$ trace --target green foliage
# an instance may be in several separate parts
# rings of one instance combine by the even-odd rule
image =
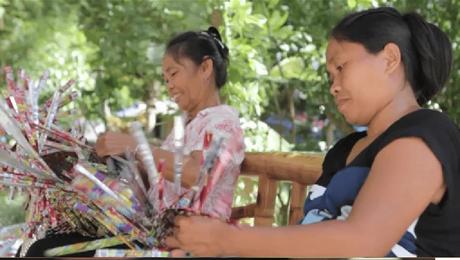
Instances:
[[[260,121],[249,121],[247,122],[243,117],[242,122],[242,128],[245,134],[245,144],[246,152],[274,151],[289,151],[292,149],[293,145],[286,141],[281,135],[271,128],[265,123]]]
[[[244,176],[239,178],[234,197],[233,202],[234,207],[243,206],[251,204],[256,203],[257,199],[258,183],[258,179]],[[241,219],[241,223],[253,225],[253,219]]]
[[[25,220],[25,211],[23,207],[25,197],[21,195],[17,195],[13,200],[9,200],[9,189],[5,189],[0,192],[0,227],[12,225],[18,223],[23,223]]]

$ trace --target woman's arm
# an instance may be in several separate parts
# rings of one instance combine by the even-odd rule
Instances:
[[[95,145],[95,149],[99,157],[103,158],[110,155],[123,155],[126,148],[130,148],[133,152],[136,148],[137,144],[131,135],[114,132],[107,132],[99,137]],[[201,151],[194,151],[188,156],[183,156],[183,166],[181,182],[183,187],[189,188],[195,184],[200,171]],[[174,153],[150,146],[157,166],[160,159],[165,159],[165,178],[170,181],[174,181]],[[149,187],[148,176],[138,157],[139,167],[143,181],[147,188]]]
[[[200,160],[201,162],[202,151],[194,151],[188,156],[183,155],[183,163],[182,170],[181,183],[182,187],[189,188],[196,184],[196,183],[201,167]],[[153,157],[157,166],[160,159],[165,159],[165,178],[173,183],[174,179],[174,153],[172,152],[153,147],[151,147]],[[148,180],[148,175],[140,160],[139,155],[137,155],[139,163],[138,166],[144,183],[148,190],[150,186]]]
[[[197,217],[188,218],[184,217],[178,218],[177,223],[180,229],[176,239],[168,237],[168,243],[173,247],[179,247],[198,256],[224,255],[254,257],[379,257],[387,255],[413,222],[417,219],[431,202],[439,200],[445,191],[441,164],[424,142],[417,138],[403,138],[392,142],[383,149],[376,157],[368,177],[356,199],[350,216],[345,220],[333,220],[302,226],[295,226],[275,228],[233,228],[218,221]]]

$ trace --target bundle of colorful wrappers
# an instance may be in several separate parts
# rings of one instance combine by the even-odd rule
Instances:
[[[77,232],[84,236],[95,237],[93,241],[75,244],[51,249],[44,252],[49,256],[58,256],[92,250],[104,250],[109,247],[124,244],[128,245],[132,256],[160,256],[169,250],[164,242],[165,237],[172,235],[174,217],[178,215],[200,214],[202,206],[222,173],[232,151],[236,147],[236,143],[231,143],[217,160],[217,154],[222,145],[222,140],[213,140],[212,132],[207,132],[204,140],[201,172],[196,185],[182,193],[181,180],[184,128],[183,116],[176,116],[174,129],[175,141],[174,186],[175,192],[178,196],[174,203],[168,205],[163,197],[165,161],[160,159],[157,168],[150,148],[141,126],[138,122],[131,123],[131,133],[137,144],[136,152],[126,149],[124,156],[100,159],[80,132],[80,127],[76,124],[67,129],[62,129],[58,121],[60,116],[74,114],[75,110],[59,111],[65,106],[77,98],[77,92],[63,95],[75,82],[71,79],[40,107],[37,100],[49,76],[49,71],[45,69],[38,84],[32,84],[29,77],[25,75],[24,70],[18,70],[16,83],[10,66],[5,69],[7,88],[3,93],[4,98],[0,98],[0,121],[1,131],[8,134],[15,142],[12,146],[0,143],[0,186],[9,186],[11,194],[21,192],[26,195],[26,218],[25,223],[0,228],[0,241],[8,241],[7,245],[0,249],[0,257],[19,239],[24,241],[20,254],[23,256],[34,241],[44,238],[50,229],[61,235]],[[146,170],[150,188],[146,189],[137,166],[140,161]],[[184,195],[191,193],[191,200],[185,199]],[[125,252],[117,256],[126,256]],[[206,215],[213,218],[218,216]]]

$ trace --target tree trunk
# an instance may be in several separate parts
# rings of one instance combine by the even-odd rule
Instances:
[[[103,114],[106,121],[108,121],[111,115],[111,110],[108,103],[110,102],[107,100],[106,99],[103,103]]]
[[[335,124],[331,123],[330,123],[328,128],[327,130],[327,134],[326,138],[327,148],[329,149],[334,143],[334,132],[337,128]]]
[[[280,208],[279,209],[279,219],[277,219],[277,222],[278,226],[288,226],[289,222],[289,212],[291,196],[291,187],[292,183],[290,182],[278,182],[278,191],[277,196],[281,204]],[[281,192],[286,192],[288,193],[288,197],[286,202],[282,200]]]
[[[0,15],[0,31],[3,31],[4,25],[4,19],[3,15]]]
[[[336,120],[331,112],[326,112],[326,115],[332,125],[333,124],[337,126],[335,127],[337,127],[344,130],[346,134],[350,134],[350,133],[354,132],[354,128],[342,117],[340,119]]]
[[[290,91],[289,86],[287,86],[286,92],[288,101],[289,113],[289,117],[292,125],[291,132],[291,143],[294,144],[295,144],[296,135],[295,120],[295,108],[293,98],[293,94],[291,90]]]
[[[157,121],[157,117],[155,107],[155,103],[160,95],[161,82],[157,81],[155,81],[152,85],[151,91],[148,92],[144,101],[145,102],[147,106],[146,111],[146,121],[145,132],[147,136],[151,136],[154,129]]]
[[[219,28],[223,23],[223,14],[221,11],[214,8],[213,12],[212,12],[209,20],[212,27]],[[223,104],[228,104],[228,94],[224,94],[221,92],[219,93],[220,103]]]
[[[211,27],[212,26],[216,28],[219,28],[223,23],[223,13],[221,11],[214,8],[210,18]]]

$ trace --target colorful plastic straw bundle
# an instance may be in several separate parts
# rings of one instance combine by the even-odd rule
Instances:
[[[146,255],[154,250],[167,250],[164,239],[173,233],[173,218],[178,215],[200,214],[203,205],[223,171],[232,151],[236,148],[236,142],[230,144],[217,161],[217,153],[221,148],[222,140],[213,140],[211,131],[205,134],[201,171],[196,185],[188,190],[181,189],[182,153],[184,130],[183,118],[179,116],[175,118],[175,147],[174,188],[178,196],[170,206],[163,197],[165,161],[160,159],[156,165],[150,147],[139,123],[134,121],[131,126],[131,133],[137,144],[136,151],[126,150],[123,158],[114,156],[103,161],[96,156],[92,147],[88,145],[76,125],[63,131],[56,119],[69,111],[58,111],[76,98],[76,91],[65,97],[61,97],[75,81],[71,80],[61,88],[40,108],[38,104],[38,97],[49,76],[49,72],[45,70],[37,86],[32,86],[29,77],[20,69],[15,83],[11,67],[5,69],[8,90],[4,92],[4,99],[0,97],[0,125],[15,141],[15,145],[0,144],[0,184],[7,186],[14,192],[24,192],[28,197],[26,204],[26,220],[24,224],[1,228],[1,238],[12,243],[19,239],[24,239],[21,255],[25,254],[32,243],[51,231],[60,234],[77,232],[84,236],[94,237],[93,241],[60,247],[45,251],[49,257],[105,248],[125,243],[139,255]],[[138,160],[142,163],[147,174],[150,188],[146,189],[137,166]],[[190,192],[192,200],[187,200],[184,196]]]

